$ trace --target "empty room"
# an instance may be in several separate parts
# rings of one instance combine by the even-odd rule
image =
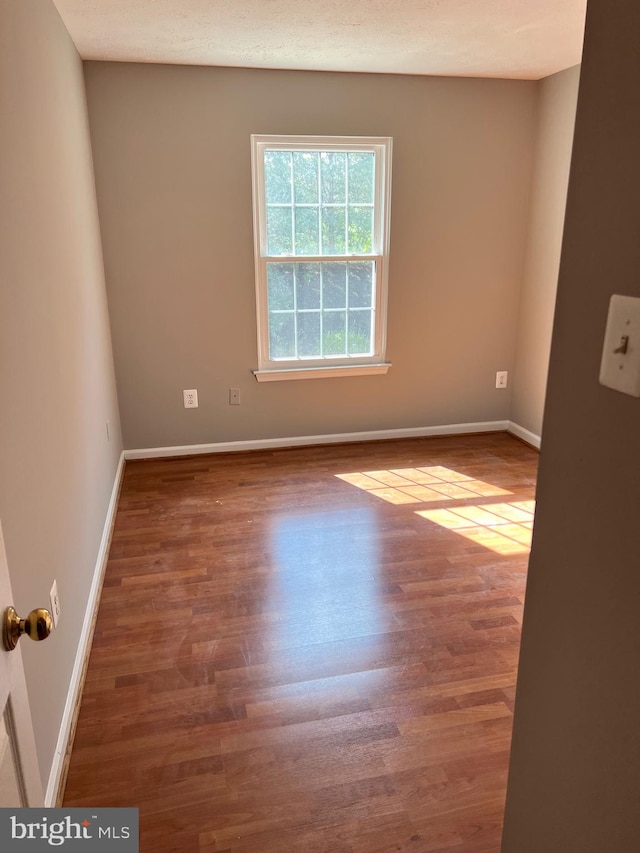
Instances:
[[[391,853],[581,853],[636,850],[639,688],[633,675],[637,646],[640,389],[635,366],[640,347],[638,240],[640,192],[637,33],[640,13],[630,0],[588,5],[584,1],[325,4],[206,0],[1,0],[0,5],[0,386],[0,589],[4,639],[0,657],[0,808],[29,807],[41,827],[46,808],[91,818],[107,808],[137,810],[140,851],[215,853]]]

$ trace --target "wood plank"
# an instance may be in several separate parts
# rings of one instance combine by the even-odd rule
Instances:
[[[499,853],[527,554],[512,552],[508,543],[525,545],[532,517],[538,453],[504,434],[407,440],[129,462],[126,467],[64,800],[66,806],[138,806],[140,811],[142,853],[304,853],[446,853]]]

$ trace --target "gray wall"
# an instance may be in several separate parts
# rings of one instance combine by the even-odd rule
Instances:
[[[85,69],[114,349],[125,447],[130,448],[432,425],[508,418],[511,392],[495,390],[495,370],[513,370],[519,291],[524,259],[533,140],[536,84],[532,82],[87,63]],[[250,371],[257,367],[249,139],[251,133],[391,135],[394,139],[388,353],[393,366],[387,376],[257,384]],[[184,411],[181,391],[186,388],[199,389],[200,409]],[[241,388],[242,406],[228,406],[228,388]]]
[[[518,323],[518,334],[510,416],[511,420],[540,437],[542,430],[542,423],[564,220],[580,69],[575,66],[539,82],[536,122],[536,135],[531,195],[530,218]]]
[[[37,606],[48,606],[50,583],[57,578],[62,610],[61,626],[45,643],[21,642],[42,777],[46,786],[56,743],[121,444],[81,62],[50,0],[2,1],[0,5],[0,252],[0,508],[16,608],[22,614]],[[105,421],[111,424],[111,443],[107,442]]]
[[[640,539],[640,401],[598,385],[598,377],[609,298],[613,292],[640,297],[640,54],[638,50],[640,7],[636,0],[589,4],[551,357],[538,490],[539,499],[527,591],[503,847],[503,853],[632,853],[639,848],[640,698]]]

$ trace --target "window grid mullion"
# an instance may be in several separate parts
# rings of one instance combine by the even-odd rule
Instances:
[[[363,254],[359,255],[300,255],[296,256],[288,255],[264,255],[263,258],[267,263],[292,264],[307,263],[329,263],[334,262],[347,263],[359,263],[372,262],[377,263],[381,260],[382,256],[378,254]]]
[[[322,229],[323,222],[322,193],[321,170],[320,152],[316,152],[317,183],[318,195],[318,216],[319,238],[319,251],[321,256],[324,252],[323,237],[323,227]]]
[[[320,334],[320,353],[321,357],[324,357],[324,325],[323,302],[323,295],[324,291],[323,282],[323,264],[320,264]]]
[[[298,347],[298,319],[297,296],[297,275],[298,271],[297,264],[294,268],[293,294],[294,306],[293,316],[294,320],[294,356],[297,360],[299,358]]]
[[[293,156],[293,151],[289,151],[289,157],[290,161],[289,165],[290,175],[290,198],[291,220],[291,224],[292,254],[296,254],[295,228],[296,214],[294,192],[294,179]]]
[[[348,227],[349,225],[349,164],[348,152],[345,157],[345,203],[344,201],[345,209],[345,251],[349,251],[349,241],[348,237],[349,231]]]
[[[290,207],[290,202],[269,202],[265,204],[267,208],[285,208]],[[346,203],[340,202],[326,202],[323,206],[330,208],[344,207]],[[318,204],[314,202],[296,202],[296,206],[309,208],[318,206]],[[357,202],[355,206],[366,208],[374,209],[375,205],[371,203]]]
[[[318,313],[321,309],[319,308],[302,308],[300,309],[272,309],[269,313],[273,315],[292,315],[295,313],[299,314],[312,313]],[[349,309],[351,312],[358,313],[370,312],[373,310],[371,306],[356,306]],[[343,312],[346,310],[343,306],[338,308],[323,308],[323,313],[338,313]]]

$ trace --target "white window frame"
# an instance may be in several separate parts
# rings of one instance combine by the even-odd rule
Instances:
[[[253,371],[257,381],[283,380],[376,374],[386,373],[391,365],[386,360],[386,340],[390,213],[392,137],[304,136],[255,135],[251,137],[254,240],[258,347],[258,369]],[[373,245],[371,254],[353,255],[315,255],[311,256],[289,255],[271,256],[267,254],[267,234],[264,164],[264,152],[268,149],[298,151],[371,151],[375,156]],[[267,262],[278,262],[359,261],[374,261],[376,268],[374,303],[374,332],[373,355],[362,357],[345,355],[281,360],[270,360],[269,355],[269,323],[267,291]]]

